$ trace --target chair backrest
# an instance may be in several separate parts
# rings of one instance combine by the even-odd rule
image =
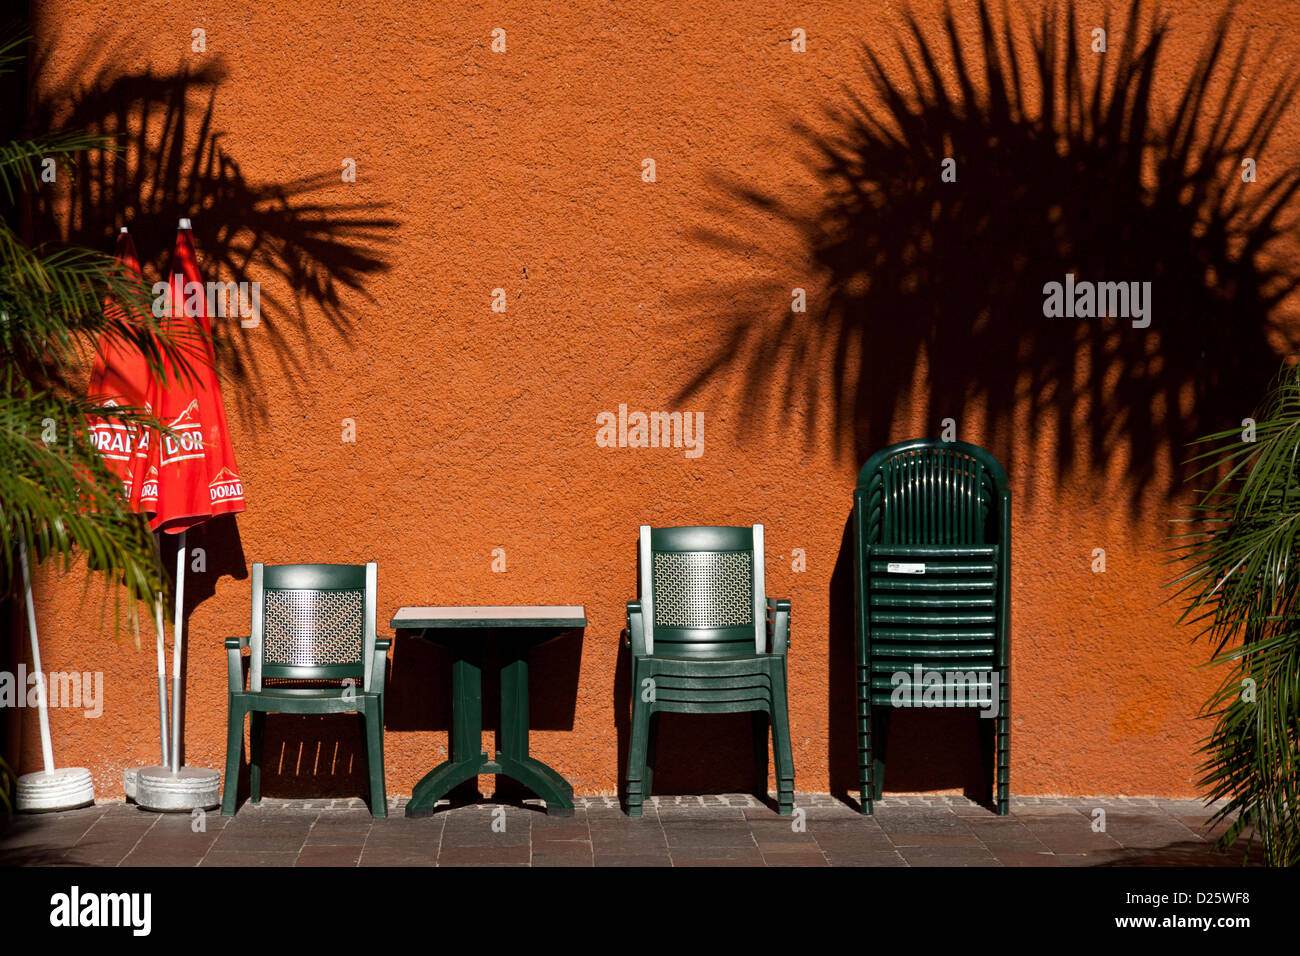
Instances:
[[[766,600],[764,586],[763,525],[748,527],[714,527],[640,528],[640,598],[643,610],[647,652],[660,656],[711,660],[766,652]]]
[[[1007,479],[1001,465],[984,449],[964,442],[920,439],[893,445],[874,454],[860,470],[854,504],[859,509],[862,544],[984,545],[1001,542],[1004,522],[1009,524]]]
[[[252,567],[252,601],[250,689],[261,692],[264,679],[342,680],[348,678],[361,678],[362,688],[369,689],[376,636],[377,565],[373,562],[362,565],[290,565],[268,566],[256,562]]]

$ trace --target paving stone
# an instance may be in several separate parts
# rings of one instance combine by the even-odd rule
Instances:
[[[584,822],[578,825],[554,826],[540,828],[535,826],[532,830],[532,838],[534,843],[541,841],[590,841],[590,831]]]
[[[130,851],[119,846],[91,847],[78,846],[67,851],[56,861],[50,861],[52,866],[56,863],[76,866],[99,867],[115,867],[121,864]],[[147,865],[164,865],[155,864],[151,859]]]
[[[834,867],[876,867],[907,866],[906,862],[897,850],[882,850],[866,851],[844,850],[823,846],[824,854],[829,864]]]
[[[1031,829],[1018,821],[1008,820],[1004,822],[971,821],[970,827],[971,831],[983,845],[996,852],[1002,851],[1013,852],[1045,852],[1048,848],[1036,837]]]
[[[759,846],[760,852],[767,865],[786,866],[830,866],[825,855],[818,846],[805,844],[770,844]]]
[[[1004,851],[998,851],[993,854],[1001,864],[1008,867],[1039,866],[1061,866],[1060,860],[1057,855],[1050,852]]]
[[[694,845],[671,847],[670,854],[674,866],[711,864],[720,865],[764,865],[764,858],[757,846],[742,847],[724,846],[709,846]]]
[[[737,825],[727,822],[712,822],[701,821],[689,823],[681,822],[673,824],[665,823],[663,829],[669,848],[682,847],[734,847],[755,848],[755,838],[749,828],[743,824]]]
[[[1093,850],[1116,849],[1121,845],[1105,833],[1092,831],[1091,821],[1077,814],[1074,818],[1028,818],[1025,823],[1035,837],[1048,849],[1058,853],[1077,853]]]
[[[1122,846],[1128,848],[1156,849],[1173,844],[1194,841],[1198,843],[1204,842],[1193,832],[1175,821],[1165,824],[1150,824],[1132,825],[1117,821],[1108,820],[1106,834]]]
[[[289,867],[294,865],[298,855],[297,851],[271,852],[227,852],[214,850],[203,857],[199,865],[203,867]]]
[[[995,866],[1000,865],[996,857],[984,847],[905,847],[899,851],[909,866]]]
[[[908,847],[983,847],[981,841],[973,833],[926,833],[906,831],[887,834],[894,846],[901,848]]]
[[[353,867],[358,865],[363,849],[359,846],[313,845],[304,847],[299,854],[295,863],[297,867],[316,866],[323,867],[344,866]]]
[[[807,829],[796,831],[789,824],[770,822],[751,822],[750,831],[754,838],[760,845],[781,844],[807,844],[816,843],[814,833]]]
[[[595,858],[595,867],[672,867],[671,858],[666,854],[658,855],[636,854],[614,855],[596,853]]]
[[[588,868],[594,866],[593,858],[589,855],[585,858],[572,858],[565,856],[557,856],[549,854],[534,854],[531,863],[532,867],[584,867]]]
[[[367,848],[362,851],[359,863],[360,867],[431,867],[436,865],[437,855],[436,850],[428,853],[410,850],[374,850]]]
[[[530,847],[526,845],[506,846],[449,846],[444,845],[438,855],[437,862],[439,866],[497,865],[520,864],[529,864],[531,855]]]
[[[370,832],[369,828],[336,827],[326,828],[315,827],[308,834],[305,840],[306,846],[363,846],[366,842]]]
[[[924,833],[970,833],[969,827],[964,820],[945,808],[922,810],[908,808],[883,811],[876,814],[880,829],[887,833],[917,832]]]
[[[124,867],[194,867],[200,865],[208,854],[206,850],[199,852],[172,850],[133,851],[119,861],[116,865]]]

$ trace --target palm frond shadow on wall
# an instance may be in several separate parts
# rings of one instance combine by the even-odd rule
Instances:
[[[179,217],[191,217],[205,281],[258,282],[262,290],[259,325],[245,330],[234,317],[213,321],[220,372],[230,381],[225,400],[228,417],[253,423],[267,416],[265,380],[270,375],[309,398],[312,371],[327,363],[331,348],[346,344],[359,321],[358,310],[373,301],[367,285],[390,267],[385,247],[401,223],[380,203],[339,200],[340,170],[330,169],[281,182],[258,182],[245,175],[232,147],[242,136],[221,131],[216,101],[228,71],[217,55],[170,70],[130,67],[142,61],[131,38],[106,27],[85,38],[44,36],[32,55],[33,93],[26,120],[31,130],[52,133],[76,130],[105,136],[116,148],[92,151],[79,159],[71,186],[53,199],[42,197],[32,213],[33,230],[40,240],[55,239],[111,253],[121,224],[130,227],[151,279],[165,278]],[[185,591],[187,614],[211,597],[221,577],[246,578],[247,566],[236,520],[225,516],[190,531],[187,544],[207,551],[209,573],[191,576]],[[77,56],[63,58],[79,65],[64,79],[46,81],[53,52],[64,42],[79,42]],[[163,535],[163,567],[173,567],[176,541]],[[322,332],[335,340],[319,342]]]
[[[1048,429],[1054,433],[1056,474],[1098,473],[1118,454],[1128,460],[1122,481],[1136,515],[1146,494],[1170,496],[1186,474],[1187,443],[1199,435],[1238,423],[1253,410],[1288,344],[1278,309],[1300,280],[1292,206],[1300,180],[1296,157],[1275,135],[1298,90],[1295,64],[1279,72],[1259,46],[1231,29],[1232,9],[1225,11],[1192,64],[1171,53],[1169,19],[1135,2],[1121,24],[1080,22],[1074,3],[1033,13],[993,9],[982,0],[976,9],[977,37],[945,8],[942,34],[906,15],[891,55],[867,45],[859,92],[845,91],[847,105],[826,108],[829,132],[792,121],[824,197],[817,210],[725,177],[715,180],[715,211],[729,226],[696,230],[697,241],[747,256],[767,249],[769,281],[690,291],[688,309],[710,313],[722,329],[721,344],[676,397],[683,401],[739,377],[742,430],[789,424],[791,408],[817,411],[805,437],[827,428],[839,453],[860,462],[892,439],[891,429],[910,412],[916,363],[928,365],[926,431],[938,435],[942,418],[956,419],[959,436],[988,446],[1015,475]],[[1044,286],[1071,273],[1082,281],[1151,282],[1151,326],[1137,329],[1125,318],[1046,318]],[[795,236],[794,263],[764,239],[776,229]],[[807,314],[791,312],[791,286],[809,285]],[[966,412],[982,409],[982,431],[960,430]],[[1095,26],[1106,30],[1107,52],[1092,52]],[[1242,182],[1242,162],[1253,158],[1258,182]],[[956,183],[940,177],[946,158],[956,159]]]
[[[269,357],[291,384],[309,377],[302,356],[329,354],[313,345],[312,310],[322,315],[331,330],[345,341],[355,322],[357,304],[370,300],[366,284],[390,267],[384,247],[400,224],[380,203],[340,201],[331,190],[342,187],[338,168],[281,182],[255,182],[245,175],[229,144],[241,141],[218,128],[216,101],[227,71],[220,56],[167,71],[121,69],[132,61],[130,40],[102,31],[84,41],[77,74],[52,86],[39,86],[29,119],[34,128],[48,131],[79,130],[102,134],[114,143],[117,151],[96,151],[85,157],[61,214],[48,204],[39,211],[39,233],[110,252],[118,225],[129,226],[156,279],[166,271],[178,217],[191,216],[206,280],[261,282],[261,322],[254,335],[231,320],[213,322],[222,369],[240,385],[238,402],[228,402],[230,414],[262,417],[266,412],[257,383],[265,373],[260,363]],[[41,76],[58,40],[53,38],[36,54],[33,75]]]

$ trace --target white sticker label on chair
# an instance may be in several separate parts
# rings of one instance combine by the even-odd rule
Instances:
[[[924,563],[899,563],[891,562],[887,564],[887,570],[889,573],[912,574],[926,574],[926,567]]]

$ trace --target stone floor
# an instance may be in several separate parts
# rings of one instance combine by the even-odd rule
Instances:
[[[187,815],[156,815],[119,802],[64,813],[22,816],[0,829],[0,863],[11,865],[110,866],[709,866],[1238,866],[1243,852],[1216,853],[1213,833],[1201,827],[1211,814],[1199,801],[1127,798],[1024,798],[1013,800],[1011,816],[999,817],[965,798],[948,796],[887,796],[867,818],[837,798],[822,794],[799,794],[794,818],[782,818],[752,795],[654,798],[639,821],[627,818],[614,797],[579,798],[574,817],[550,817],[533,805],[501,806],[483,803],[446,809],[427,819],[406,819],[402,814],[404,799],[390,800],[390,817],[374,821],[360,800],[264,800],[258,807],[246,803],[234,819],[209,811],[199,823]]]

